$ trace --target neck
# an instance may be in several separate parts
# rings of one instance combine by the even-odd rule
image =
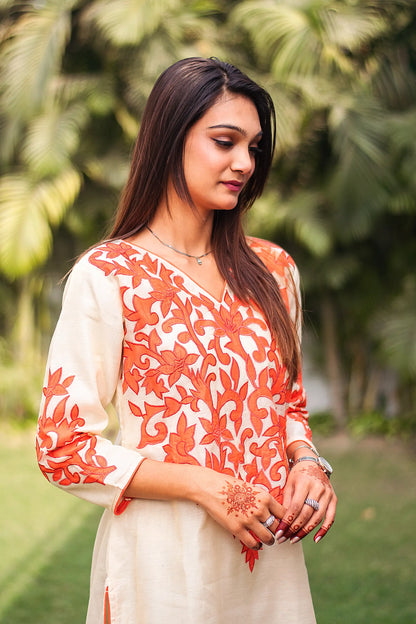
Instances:
[[[165,242],[186,253],[193,256],[201,256],[211,250],[211,238],[213,222],[213,212],[203,216],[187,205],[180,204],[173,206],[169,204],[169,211],[166,205],[160,205],[157,211],[149,226],[156,235]]]

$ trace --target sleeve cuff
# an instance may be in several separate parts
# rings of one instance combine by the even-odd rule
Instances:
[[[115,516],[121,515],[127,508],[129,504],[133,499],[125,496],[125,492],[130,484],[134,476],[146,458],[142,457],[139,462],[134,468],[134,470],[131,474],[130,477],[115,500],[112,510]]]

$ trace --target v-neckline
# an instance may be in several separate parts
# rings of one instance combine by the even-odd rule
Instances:
[[[179,274],[189,280],[195,286],[205,295],[212,299],[216,304],[221,305],[223,304],[226,293],[228,289],[228,284],[224,279],[224,282],[221,299],[219,299],[209,292],[206,288],[202,286],[184,270],[179,268],[179,267],[158,254],[143,247],[135,243],[133,243],[125,239],[117,239],[117,242],[124,243],[128,244],[131,247],[148,254],[154,257],[166,265],[170,267]]]

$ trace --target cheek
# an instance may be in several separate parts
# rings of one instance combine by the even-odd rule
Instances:
[[[199,149],[197,150],[190,150],[186,156],[184,163],[184,172],[188,183],[198,186],[198,181],[199,182],[216,173],[222,166],[222,160],[210,152],[210,150],[204,149]]]

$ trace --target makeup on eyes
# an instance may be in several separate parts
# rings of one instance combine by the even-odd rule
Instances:
[[[219,124],[214,126],[210,126],[207,130],[229,130],[233,133],[237,133],[246,139],[247,133],[244,129],[239,127],[232,124]],[[232,148],[236,144],[234,138],[223,135],[224,136],[211,137],[215,144],[224,149],[228,149]],[[258,143],[261,139],[263,133],[261,131],[254,136],[253,141],[255,141],[255,145],[249,145],[248,150],[254,155],[255,155],[261,152],[261,148],[259,147]]]

